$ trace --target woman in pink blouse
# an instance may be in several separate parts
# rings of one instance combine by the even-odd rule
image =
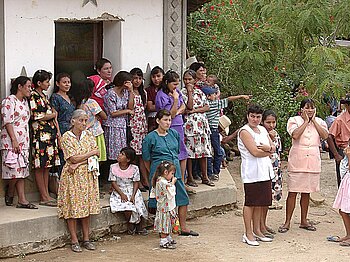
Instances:
[[[10,90],[11,95],[6,98],[2,101],[1,113],[2,119],[1,142],[2,164],[2,178],[9,181],[5,196],[5,202],[7,206],[12,206],[15,190],[17,191],[18,199],[17,208],[36,209],[38,208],[26,199],[24,188],[24,179],[29,176],[29,167],[28,163],[29,155],[29,129],[28,124],[30,117],[30,112],[28,102],[28,97],[30,97],[31,86],[31,82],[29,78],[24,76],[20,76],[15,79]]]
[[[292,138],[292,146],[289,153],[288,162],[288,174],[287,181],[289,193],[288,191],[286,210],[286,219],[284,225],[280,226],[278,230],[280,233],[284,233],[289,230],[292,217],[295,206],[297,193],[301,193],[301,198],[300,202],[301,208],[301,221],[299,227],[300,228],[310,231],[316,231],[315,227],[307,221],[307,217],[310,195],[313,192],[319,191],[320,187],[320,182],[321,162],[319,146],[320,146],[320,139],[326,139],[328,136],[327,124],[321,119],[316,116],[316,109],[313,99],[306,98],[300,103],[301,116],[292,117],[288,120],[287,129]]]

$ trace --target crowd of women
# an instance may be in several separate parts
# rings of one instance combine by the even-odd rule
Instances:
[[[95,246],[89,239],[90,215],[99,213],[100,205],[99,178],[104,177],[111,182],[110,212],[123,212],[128,223],[128,233],[148,235],[142,224],[149,212],[156,214],[154,227],[160,234],[160,246],[164,248],[175,248],[176,241],[169,234],[175,230],[184,236],[199,236],[197,232],[189,229],[186,224],[187,208],[189,204],[188,193],[195,193],[196,182],[193,173],[199,170],[201,182],[205,185],[214,187],[219,176],[221,157],[218,122],[220,112],[229,102],[240,98],[250,99],[244,95],[219,100],[219,91],[212,76],[207,78],[204,64],[195,62],[183,75],[184,88],[180,89],[180,76],[174,71],[165,72],[158,65],[151,70],[150,87],[144,88],[142,70],[136,67],[129,72],[119,71],[112,80],[112,63],[103,58],[96,62],[96,74],[82,81],[78,87],[71,88],[71,77],[65,73],[57,74],[53,93],[49,100],[47,93],[52,75],[44,70],[36,71],[31,81],[28,77],[20,76],[13,81],[10,91],[11,95],[2,101],[2,125],[1,136],[2,176],[7,182],[5,198],[6,205],[12,206],[15,192],[18,196],[17,208],[35,209],[39,208],[25,198],[24,179],[29,176],[30,164],[34,171],[36,183],[40,194],[39,206],[58,207],[59,217],[66,219],[71,238],[72,251],[82,252],[77,235],[77,219],[81,221],[83,236],[82,246],[89,250],[94,250]],[[238,146],[242,156],[241,172],[245,191],[244,218],[245,232],[243,242],[258,247],[260,241],[271,242],[275,232],[265,224],[269,206],[278,208],[282,190],[282,179],[280,163],[281,142],[275,130],[277,115],[271,110],[263,111],[258,105],[251,105],[248,109],[246,125],[241,128],[238,134]],[[297,193],[301,193],[301,228],[314,231],[315,227],[307,219],[310,192],[319,190],[320,159],[318,146],[321,138],[325,139],[329,135],[324,121],[316,117],[315,105],[311,99],[304,99],[301,105],[301,115],[288,120],[288,131],[294,140],[289,159],[287,210],[285,223],[278,229],[282,234],[289,230]],[[140,191],[150,191],[147,210]],[[56,194],[58,199],[52,198],[49,192]]]

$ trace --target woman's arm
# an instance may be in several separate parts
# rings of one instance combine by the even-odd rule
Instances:
[[[210,108],[209,105],[205,105],[205,106],[194,109],[191,110],[190,113],[204,113],[208,111],[209,111]]]
[[[114,112],[111,112],[111,117],[115,118],[116,117],[129,114],[133,114],[134,111],[129,109],[124,109],[122,110],[118,110]]]
[[[302,114],[301,116],[304,121],[304,123],[299,127],[294,130],[291,135],[293,139],[297,140],[298,139],[299,139],[301,135],[302,135],[306,128],[309,122],[309,118],[307,114],[306,115],[306,111],[302,109]]]
[[[132,89],[130,92],[129,90],[129,96],[128,105],[128,109],[133,110],[134,108],[134,100],[135,94]]]
[[[12,145],[13,150],[14,148],[15,153],[20,153],[20,151],[19,144],[15,135],[14,129],[13,128],[13,124],[11,123],[7,123],[5,126],[7,132],[10,137]]]
[[[97,115],[100,119],[105,120],[107,119],[107,115],[106,114],[102,109]]]
[[[190,84],[186,86],[187,94],[187,105],[186,105],[188,110],[190,111],[193,110],[193,85],[190,85]]]
[[[99,150],[97,149],[95,149],[91,151],[84,154],[75,155],[68,158],[67,161],[73,164],[77,164],[83,162],[84,162],[90,157],[94,155],[100,156],[99,155]]]
[[[173,104],[170,110],[171,117],[172,119],[176,117],[177,113],[177,111],[179,96],[178,92],[175,90],[172,91],[174,92],[168,94],[174,98]]]
[[[179,115],[183,114],[184,113],[186,108],[185,104],[182,104],[179,109],[178,109],[176,114]]]
[[[327,139],[328,137],[328,130],[327,130],[320,125],[316,120],[315,117],[316,119],[316,110],[315,108],[315,112],[311,120],[313,123],[319,135],[322,139]]]
[[[152,112],[156,112],[156,108],[155,104],[151,101],[147,101],[147,106],[146,104],[147,111]]]
[[[242,130],[239,134],[240,137],[243,143],[249,152],[255,157],[263,157],[270,156],[270,152],[266,151],[263,150],[257,147],[254,140],[252,136],[248,131],[244,130]],[[271,148],[270,147],[269,145],[265,145],[263,146]]]

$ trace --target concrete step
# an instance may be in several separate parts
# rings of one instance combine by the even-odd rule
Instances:
[[[41,206],[36,210],[18,209],[14,207],[0,206],[0,258],[10,257],[19,255],[46,251],[63,246],[69,242],[69,234],[64,219],[58,219],[57,212],[57,208]],[[215,212],[219,209],[233,208],[237,200],[236,185],[229,173],[225,168],[220,174],[220,178],[215,187],[200,184],[196,189],[197,193],[190,196],[190,201],[188,217],[189,218]],[[108,195],[101,199],[101,213],[98,215],[91,216],[91,238],[96,239],[111,233],[120,233],[126,231],[126,223],[122,214],[113,214],[110,212]],[[147,200],[147,192],[143,197]],[[147,222],[151,225],[151,220]]]

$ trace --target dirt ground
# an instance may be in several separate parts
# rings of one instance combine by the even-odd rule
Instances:
[[[135,236],[121,235],[108,237],[104,240],[97,242],[97,250],[93,252],[85,251],[79,254],[71,252],[69,246],[44,253],[29,255],[23,258],[13,258],[5,261],[126,261],[231,261],[332,261],[350,261],[350,248],[340,246],[336,243],[327,242],[326,237],[330,235],[344,236],[344,229],[340,216],[331,206],[337,191],[334,165],[333,161],[327,159],[322,161],[321,193],[326,199],[324,204],[318,206],[311,204],[309,212],[309,219],[316,223],[317,231],[312,233],[298,228],[300,210],[298,204],[294,217],[294,222],[289,232],[283,234],[277,233],[273,242],[269,243],[263,243],[258,247],[251,247],[241,242],[242,235],[244,231],[241,213],[243,196],[242,185],[239,175],[239,160],[235,159],[228,167],[236,182],[238,190],[238,205],[239,209],[210,216],[201,217],[189,221],[190,228],[200,233],[200,237],[175,237],[178,243],[176,250],[163,250],[158,248],[158,235],[152,232],[149,236]],[[284,210],[274,210],[269,212],[268,224],[277,231],[278,226],[283,223],[285,212]]]

